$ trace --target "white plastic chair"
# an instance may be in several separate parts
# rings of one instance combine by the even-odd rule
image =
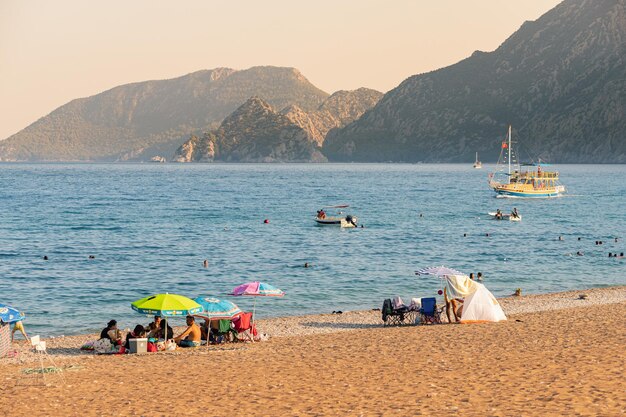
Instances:
[[[31,345],[39,358],[40,366],[40,372],[45,386],[49,385],[46,376],[47,372],[47,368],[44,364],[44,358],[47,363],[51,364],[55,371],[59,375],[64,384],[65,380],[62,368],[58,368],[56,364],[52,358],[47,352],[46,341],[41,340],[41,336],[38,335],[30,337]]]

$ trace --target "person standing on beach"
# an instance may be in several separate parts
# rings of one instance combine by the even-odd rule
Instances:
[[[446,306],[446,315],[449,323],[453,323],[450,314],[451,309],[455,319],[455,323],[460,321],[460,316],[462,313],[462,305],[457,311],[457,302],[462,303],[464,302],[464,300],[455,298],[448,298],[447,289],[447,285],[443,291],[444,299]]]
[[[26,340],[30,342],[30,340],[26,333],[21,319],[20,321],[15,322],[12,331],[11,335],[11,339],[12,343],[14,339],[14,334],[19,330],[22,334]]]

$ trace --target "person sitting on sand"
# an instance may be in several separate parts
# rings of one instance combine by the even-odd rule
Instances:
[[[144,326],[140,325],[137,325],[134,329],[134,330],[128,333],[126,337],[125,345],[125,349],[128,350],[130,349],[130,339],[144,338],[146,336],[146,332]]]
[[[100,339],[108,339],[112,341],[113,342],[112,334],[114,334],[113,332],[110,334],[109,332],[113,331],[117,330],[117,324],[116,320],[110,320],[105,328],[101,331],[100,335]]]
[[[186,319],[187,329],[181,334],[174,339],[177,344],[181,347],[195,347],[200,346],[201,338],[201,331],[200,327],[196,324],[193,316],[187,316]]]
[[[167,325],[167,332],[165,331],[166,321],[164,320],[160,320],[159,325],[159,327],[157,333],[157,338],[163,338],[167,340],[173,339],[173,331],[172,327],[168,324]],[[168,337],[163,337],[166,335]]]
[[[159,315],[155,315],[154,320],[154,321],[150,323],[147,327],[148,338],[157,338],[158,340],[158,334],[160,330],[161,316]]]
[[[156,339],[158,328],[156,327],[154,322],[150,322],[145,328],[147,335],[148,338],[151,339]]]

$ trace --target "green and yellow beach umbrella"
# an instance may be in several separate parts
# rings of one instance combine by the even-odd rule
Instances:
[[[151,315],[160,315],[164,317],[182,317],[198,313],[203,311],[203,307],[192,299],[181,295],[165,293],[166,294],[158,294],[146,297],[131,303],[131,307],[136,311],[142,314]]]

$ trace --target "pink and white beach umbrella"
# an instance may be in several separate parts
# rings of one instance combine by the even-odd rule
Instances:
[[[284,291],[264,282],[255,281],[242,284],[234,288],[231,295],[236,296],[250,296],[255,297],[253,307],[252,323],[254,323],[255,317],[256,301],[256,297],[282,297],[285,295]]]
[[[255,281],[242,284],[234,288],[231,295],[238,296],[271,296],[280,297],[284,296],[284,292],[281,290],[269,284],[263,282]]]

